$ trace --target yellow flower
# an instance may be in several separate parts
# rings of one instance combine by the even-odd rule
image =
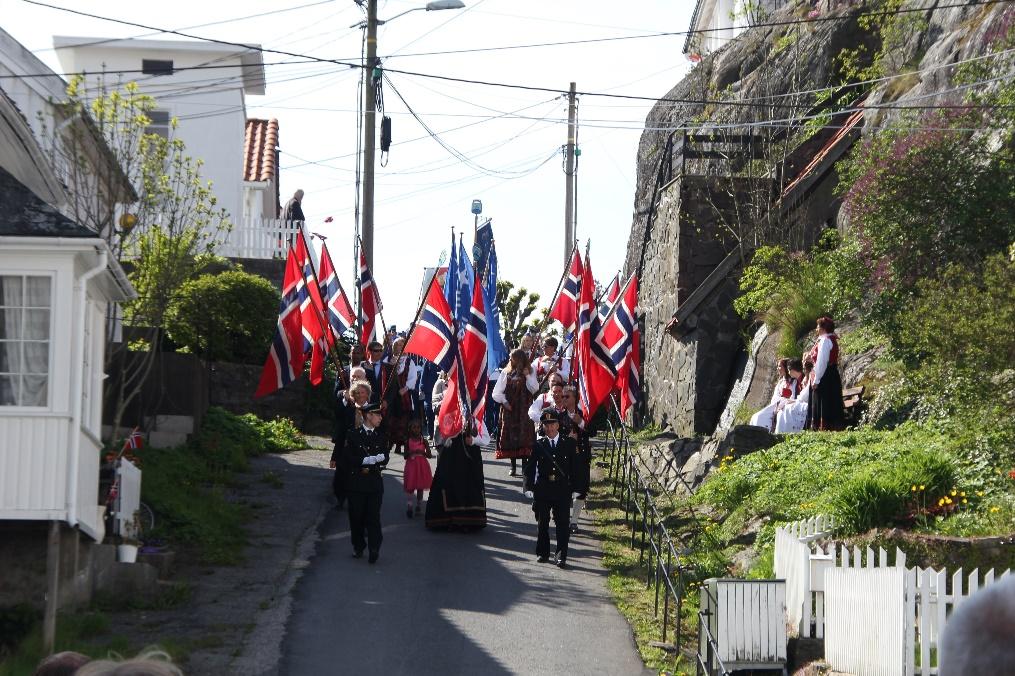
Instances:
[[[946,504],[952,504],[953,502],[950,497],[946,497],[945,500]]]
[[[960,494],[961,497],[966,497],[966,492],[964,491],[963,490]]]
[[[925,489],[925,485],[919,485],[919,489],[920,491],[924,491]]]
[[[990,512],[993,513],[1000,511],[1000,508],[996,506],[990,508]]]
[[[955,496],[957,495],[957,491],[953,488],[950,494],[951,496]]]
[[[962,499],[962,504],[967,504],[967,499],[965,498]]]
[[[976,495],[980,497],[981,497],[984,495],[984,491],[980,490],[982,491],[976,491]]]
[[[945,503],[943,498],[938,500],[938,506],[943,506]]]
[[[912,492],[916,492],[917,491],[917,487],[914,483],[914,485],[912,485],[911,490]]]

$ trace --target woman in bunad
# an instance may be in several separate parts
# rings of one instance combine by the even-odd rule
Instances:
[[[408,436],[408,424],[414,417],[418,418],[419,407],[416,398],[416,392],[418,377],[418,368],[407,355],[402,354],[406,338],[397,338],[392,345],[393,355],[401,355],[397,357],[392,356],[392,370],[397,380],[389,386],[387,419],[388,425],[387,429],[388,441],[395,445],[395,452],[400,453],[404,449]]]
[[[763,427],[771,431],[775,423],[776,414],[787,403],[795,399],[798,393],[798,381],[799,373],[795,376],[790,373],[790,360],[782,357],[778,362],[779,378],[774,388],[770,403],[751,417],[749,424],[753,426]],[[796,359],[797,364],[801,363]]]
[[[810,409],[810,401],[813,394],[811,390],[810,384],[813,373],[813,364],[809,359],[803,363],[803,370],[799,381],[799,393],[795,400],[786,404],[776,414],[775,433],[782,434],[799,432],[804,430],[808,421]]]
[[[502,406],[501,415],[501,422],[495,458],[511,458],[511,476],[517,476],[517,459],[525,459],[530,456],[535,442],[535,431],[532,423],[528,416],[528,410],[538,389],[538,381],[528,361],[526,352],[521,348],[511,351],[509,363],[502,373],[493,391],[492,398]]]
[[[558,353],[559,342],[555,336],[549,336],[542,343],[543,354],[532,361],[531,366],[535,372],[537,379],[540,383],[544,382],[549,375],[555,373],[560,375],[564,383],[568,382],[570,375],[570,361]]]
[[[838,365],[839,355],[838,338],[836,334],[834,321],[829,316],[823,316],[817,320],[816,326],[818,341],[809,355],[814,364],[811,400],[811,429],[826,431],[840,430],[844,428],[844,413],[842,397],[842,383]]]

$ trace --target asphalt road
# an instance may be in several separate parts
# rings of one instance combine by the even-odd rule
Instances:
[[[374,565],[352,558],[346,513],[331,510],[321,523],[316,552],[293,591],[291,610],[283,641],[279,673],[294,676],[348,673],[353,674],[648,674],[635,649],[630,628],[611,602],[596,540],[587,534],[591,524],[583,516],[580,534],[572,538],[567,570],[535,562],[535,526],[529,502],[520,494],[520,478],[508,477],[508,462],[494,460],[492,452],[484,451],[489,526],[472,534],[427,532],[420,517],[407,519],[401,483],[402,457],[394,454],[386,474],[382,520],[384,536],[380,560]]]

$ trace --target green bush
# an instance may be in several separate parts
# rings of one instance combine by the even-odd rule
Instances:
[[[307,440],[298,429],[293,421],[287,418],[277,417],[268,421],[263,420],[252,414],[246,414],[240,418],[256,430],[260,439],[260,446],[261,452],[270,453],[281,453],[307,448]]]
[[[169,309],[166,320],[166,330],[173,342],[206,359],[217,361],[258,364],[262,363],[275,330],[280,294],[267,279],[239,270],[230,270],[217,274],[200,276],[182,285]]]

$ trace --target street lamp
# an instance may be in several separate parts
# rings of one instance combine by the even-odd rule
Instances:
[[[432,0],[422,7],[413,8],[397,14],[386,20],[378,20],[377,15],[377,0],[360,0],[359,4],[367,3],[367,17],[365,21],[355,25],[366,29],[366,62],[363,69],[365,96],[363,135],[363,173],[362,220],[361,236],[363,251],[368,266],[373,270],[374,200],[374,187],[376,92],[374,81],[381,76],[377,58],[377,26],[388,23],[398,17],[416,10],[434,11],[465,8],[465,4],[460,0]]]

